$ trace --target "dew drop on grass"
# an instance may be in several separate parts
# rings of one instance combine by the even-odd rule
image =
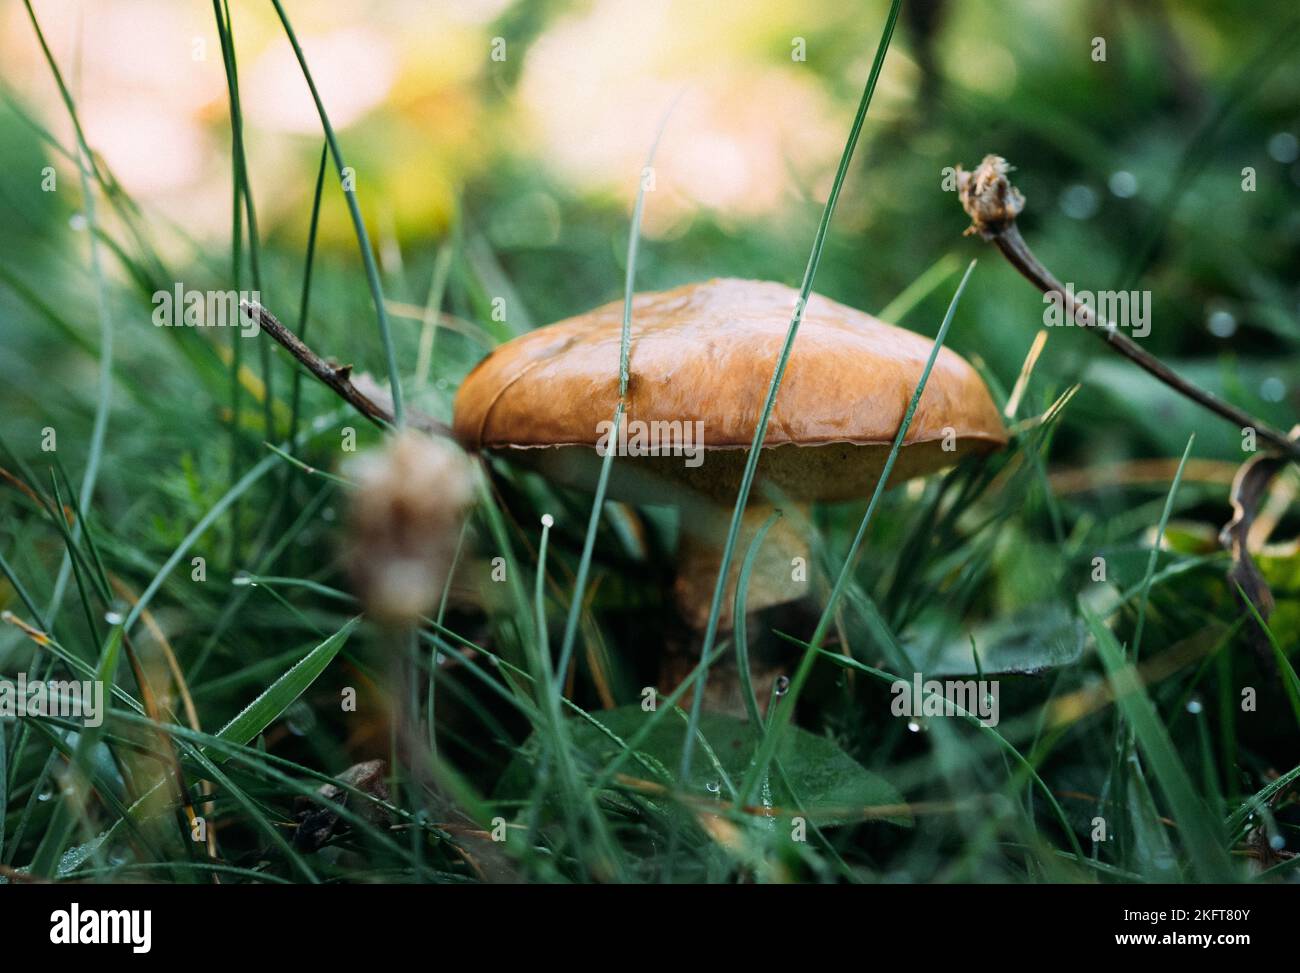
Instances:
[[[120,599],[115,599],[109,605],[104,615],[105,622],[112,626],[117,626],[122,625],[130,609],[126,602]]]
[[[1237,330],[1237,321],[1233,314],[1223,309],[1217,309],[1209,314],[1207,321],[1208,330],[1217,338],[1230,338]]]
[[[1099,200],[1096,191],[1088,186],[1080,184],[1075,184],[1068,187],[1062,192],[1059,202],[1060,208],[1065,215],[1076,220],[1088,220],[1096,214],[1099,206]]]
[[[907,724],[907,729],[911,732],[915,733],[920,732],[921,726],[916,720],[910,720]]]
[[[1282,131],[1273,135],[1267,142],[1269,155],[1276,161],[1286,164],[1296,161],[1300,156],[1300,141],[1292,132]]]
[[[1120,170],[1113,173],[1108,180],[1108,187],[1113,194],[1120,198],[1130,198],[1136,194],[1138,187],[1137,181],[1132,173],[1124,170]]]
[[[1203,711],[1203,706],[1200,700],[1194,697],[1193,699],[1189,700],[1186,706],[1187,712],[1194,715],[1199,714]]]
[[[774,682],[773,692],[778,697],[782,697],[788,693],[790,684],[790,679],[784,675],[779,675]]]
[[[719,794],[721,789],[721,785],[719,781],[711,780],[706,783],[707,790],[712,794]]]
[[[1284,838],[1280,835],[1273,835],[1269,840],[1269,846],[1274,851],[1280,851],[1285,848],[1286,842]]]
[[[256,585],[249,573],[245,571],[241,571],[236,573],[232,579],[232,585],[239,587],[255,587]]]
[[[317,721],[314,711],[306,704],[299,700],[290,706],[285,715],[285,724],[288,730],[295,736],[305,736],[313,730]]]

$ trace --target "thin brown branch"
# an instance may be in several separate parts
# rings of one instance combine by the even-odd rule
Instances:
[[[988,155],[972,173],[957,167],[957,188],[962,205],[973,221],[966,234],[976,233],[992,242],[1014,267],[1043,293],[1053,295],[1071,321],[1091,329],[1114,350],[1177,392],[1241,428],[1253,428],[1257,436],[1294,461],[1300,462],[1300,443],[1286,434],[1179,375],[1087,306],[1076,301],[1073,294],[1034,256],[1019,231],[1015,220],[1025,205],[1024,197],[1010,184],[1006,174],[1011,169],[1002,157]]]
[[[351,365],[335,366],[319,356],[260,303],[243,301],[240,310],[282,346],[314,376],[369,420],[382,427],[395,424],[391,406],[361,391],[353,382]],[[408,417],[410,424],[425,432],[450,438],[452,433],[448,426],[428,415],[411,413]]]

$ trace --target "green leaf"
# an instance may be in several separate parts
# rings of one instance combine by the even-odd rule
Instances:
[[[89,778],[97,744],[103,731],[103,721],[98,725],[93,727],[86,725],[77,735],[70,761],[61,786],[62,798],[57,804],[30,866],[31,873],[38,876],[52,875],[76,825],[78,811],[88,800],[90,787]],[[96,680],[105,687],[113,685],[121,650],[124,627],[118,624],[109,633],[95,671]]]
[[[1047,604],[1032,610],[974,627],[958,637],[941,641],[927,649],[913,647],[910,653],[925,676],[977,675],[982,667],[983,674],[1028,674],[1072,664],[1082,656],[1087,628],[1060,604]],[[977,668],[972,642],[979,655],[979,664]]]
[[[864,768],[831,740],[792,726],[786,732],[776,753],[789,787],[794,789],[798,805],[778,774],[771,777],[771,805],[786,814],[803,813],[822,826],[863,820],[863,809],[904,803],[894,786]],[[739,780],[750,767],[757,742],[750,723],[726,714],[703,712],[698,720],[704,748],[717,758],[699,761],[682,791],[703,795],[719,784],[718,766],[729,780]],[[592,714],[602,727],[575,721],[570,726],[574,745],[592,762],[603,767],[621,751],[620,741],[632,737],[654,714],[633,705]],[[686,731],[685,722],[670,715],[653,727],[636,751],[650,763],[673,768],[681,752]],[[528,791],[531,757],[536,751],[531,739],[501,779],[498,797]],[[910,826],[911,816],[904,812],[884,818],[896,824]]]
[[[1169,810],[1176,823],[1185,849],[1199,880],[1205,882],[1228,882],[1235,877],[1225,849],[1222,829],[1195,792],[1189,777],[1175,750],[1167,730],[1134,669],[1127,661],[1123,651],[1108,628],[1083,607],[1083,614],[1091,629],[1114,693],[1116,703],[1125,719],[1132,727],[1141,751],[1159,784]]]
[[[215,734],[219,739],[246,745],[283,713],[315,680],[340,650],[361,619],[357,617],[352,619],[337,632],[312,650]],[[224,762],[224,756],[219,756],[217,762]]]

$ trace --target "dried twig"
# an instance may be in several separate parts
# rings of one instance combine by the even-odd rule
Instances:
[[[352,365],[335,366],[317,355],[300,338],[287,328],[267,309],[257,302],[242,301],[241,312],[269,334],[310,372],[363,415],[377,425],[390,426],[395,423],[392,409],[363,392],[352,382]],[[429,415],[411,413],[406,417],[411,425],[431,434],[451,437],[451,429]]]
[[[1300,442],[1182,377],[1118,330],[1114,323],[1103,320],[1089,307],[1074,300],[1074,296],[1034,255],[1021,236],[1015,220],[1025,205],[1024,197],[1010,183],[1007,177],[1010,167],[1000,156],[988,155],[972,173],[956,167],[959,199],[973,223],[965,233],[976,233],[993,243],[1019,272],[1044,293],[1056,295],[1069,319],[1082,326],[1090,327],[1116,351],[1174,390],[1241,428],[1254,428],[1257,436],[1294,461],[1300,462]]]
[[[1015,268],[1045,294],[1053,295],[1074,323],[1093,329],[1110,347],[1182,395],[1242,428],[1254,428],[1257,437],[1276,449],[1278,454],[1258,454],[1241,467],[1231,489],[1234,517],[1221,533],[1220,544],[1231,552],[1233,563],[1228,575],[1230,582],[1254,605],[1261,619],[1268,619],[1274,600],[1247,547],[1247,532],[1273,477],[1290,462],[1300,462],[1300,436],[1289,436],[1182,377],[1119,331],[1114,322],[1106,321],[1086,305],[1076,302],[1072,293],[1036,258],[1021,236],[1015,221],[1025,206],[1025,199],[1006,178],[1011,166],[1000,156],[988,155],[972,173],[956,167],[958,196],[972,223],[965,234],[978,234],[993,243]],[[1271,662],[1262,632],[1251,629],[1252,641],[1261,656]]]

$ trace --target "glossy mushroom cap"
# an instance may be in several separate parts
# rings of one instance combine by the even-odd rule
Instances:
[[[699,466],[686,465],[682,454],[632,457],[611,485],[611,495],[651,501],[659,498],[638,488],[641,473],[682,483],[697,493],[721,499],[733,498],[799,293],[778,283],[718,278],[664,292],[637,295],[633,301],[627,423],[699,423],[706,452]],[[880,321],[865,313],[813,294],[809,300],[767,430],[758,474],[790,497],[802,500],[844,500],[870,494],[932,348],[930,339]],[[595,448],[617,408],[623,301],[615,301],[589,312],[532,332],[495,349],[463,381],[454,404],[454,432],[466,448],[504,451],[567,483],[589,484],[596,471]],[[994,450],[1008,441],[1002,421],[981,378],[963,358],[944,347],[937,358],[893,473],[895,482],[951,465],[967,452]]]

